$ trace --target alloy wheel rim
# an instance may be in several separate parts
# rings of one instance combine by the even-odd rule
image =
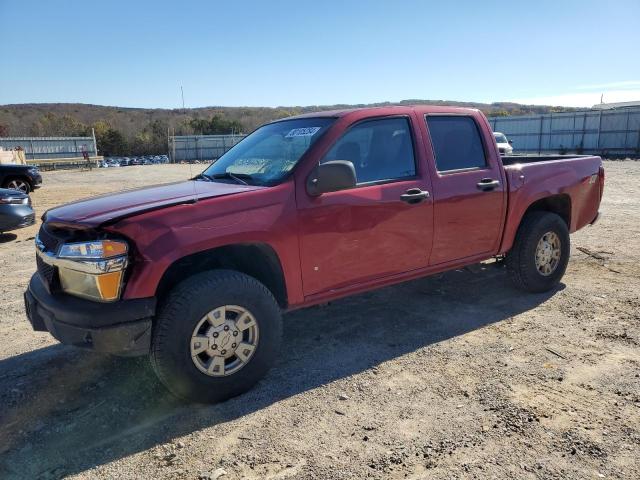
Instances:
[[[535,260],[536,267],[539,273],[544,276],[549,276],[556,270],[560,262],[561,252],[561,242],[559,236],[554,232],[546,232],[540,239],[536,247]]]
[[[26,194],[28,190],[26,182],[25,182],[21,180],[11,180],[8,184],[8,188],[11,189],[20,191]]]
[[[203,374],[214,377],[220,377],[232,375],[246,365],[252,358],[257,348],[259,337],[259,330],[257,322],[251,312],[243,307],[235,305],[225,305],[212,310],[200,319],[193,331],[190,342],[190,352],[193,363]]]

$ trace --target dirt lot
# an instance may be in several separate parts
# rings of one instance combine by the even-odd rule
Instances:
[[[105,357],[58,345],[48,334],[32,332],[25,319],[21,295],[35,266],[32,241],[37,226],[0,237],[0,406],[0,478],[206,478],[226,480],[245,478],[556,478],[561,479],[640,478],[640,162],[607,162],[607,183],[601,223],[574,234],[572,256],[562,287],[542,296],[514,291],[502,270],[491,265],[473,273],[467,269],[412,282],[286,315],[284,347],[281,359],[265,380],[248,394],[215,406],[184,405],[167,394],[155,379],[145,360]],[[87,195],[188,177],[189,166],[160,166],[44,174],[44,187],[32,195],[37,211]],[[602,260],[584,253],[575,247],[584,247]]]

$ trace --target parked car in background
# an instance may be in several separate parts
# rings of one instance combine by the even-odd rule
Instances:
[[[283,328],[281,312],[319,304],[350,295],[495,258],[507,270],[516,287],[528,292],[544,292],[556,287],[564,275],[570,256],[570,234],[597,221],[604,185],[604,169],[598,156],[500,156],[488,121],[479,110],[436,106],[403,106],[314,113],[280,120],[260,127],[191,180],[86,199],[46,211],[36,241],[37,269],[25,294],[26,312],[34,330],[47,331],[64,343],[98,351],[127,355],[148,355],[159,378],[177,396],[203,402],[223,400],[246,391],[260,379],[278,358]],[[398,328],[390,317],[388,336]]]
[[[39,170],[37,167],[29,165],[7,164],[0,164],[0,188],[18,190],[27,194],[40,186],[42,182],[42,178]]]
[[[512,141],[507,139],[507,138],[503,133],[499,132],[494,132],[494,137],[499,150],[500,154],[508,155],[513,152]]]
[[[20,191],[9,189],[0,189],[0,233],[26,227],[35,223],[35,213],[32,208],[30,198],[27,194]]]

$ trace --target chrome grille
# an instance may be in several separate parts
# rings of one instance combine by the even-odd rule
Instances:
[[[37,271],[48,291],[56,290],[58,283],[58,276],[56,267],[47,263],[41,257],[39,252],[36,256]],[[52,253],[56,253],[60,245],[64,243],[64,239],[52,234],[43,224],[39,230],[36,240],[36,248],[41,251]],[[46,252],[42,254],[46,256]]]
[[[41,259],[39,255],[36,255],[37,270],[42,280],[50,291],[56,276],[56,268],[46,263]]]
[[[39,240],[44,246],[46,251],[51,252],[56,252],[60,243],[62,243],[62,239],[59,239],[51,234],[45,227],[46,226],[42,225],[39,231],[38,236]]]

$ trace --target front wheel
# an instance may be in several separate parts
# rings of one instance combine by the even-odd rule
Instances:
[[[551,212],[531,212],[525,216],[519,228],[513,247],[507,256],[506,263],[511,279],[518,288],[525,291],[538,293],[547,291],[555,287],[561,280],[566,270],[570,252],[570,240],[567,225],[561,217]]]
[[[171,292],[167,301],[161,309],[154,328],[151,356],[152,365],[161,382],[175,395],[184,399],[205,403],[221,401],[245,392],[263,377],[277,358],[282,334],[282,325],[280,308],[270,291],[254,278],[238,272],[226,270],[215,270],[194,275],[181,283]]]

